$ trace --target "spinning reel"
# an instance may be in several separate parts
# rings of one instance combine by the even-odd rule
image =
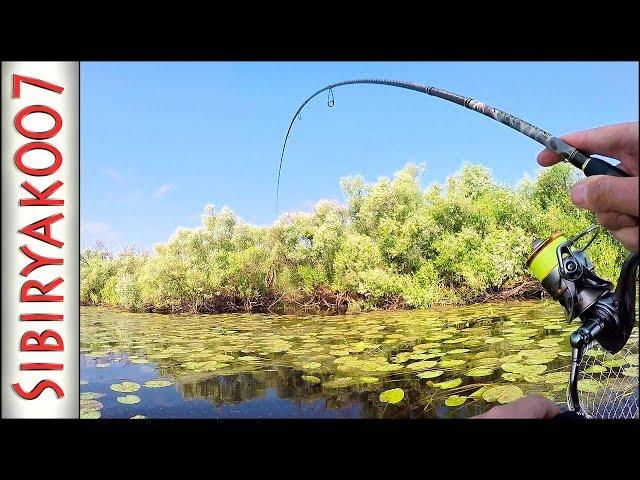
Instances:
[[[595,341],[610,354],[615,354],[624,348],[632,332],[635,322],[636,279],[639,257],[637,253],[629,254],[622,266],[617,286],[595,274],[592,262],[584,252],[597,236],[599,226],[594,225],[570,240],[558,232],[543,241],[535,240],[533,244],[533,250],[526,264],[548,294],[562,306],[569,322],[579,317],[582,325],[569,337],[572,349],[571,366],[568,391],[568,404],[570,409],[584,417],[590,417],[581,404],[578,385],[581,363],[586,351]],[[583,248],[576,248],[576,242],[591,233],[592,235]]]

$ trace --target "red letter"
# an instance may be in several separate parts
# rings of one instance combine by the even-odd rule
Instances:
[[[62,126],[62,119],[58,112],[47,106],[41,105],[32,105],[27,107],[26,107],[17,113],[14,120],[15,127],[21,135],[31,139],[48,139],[56,135],[60,130]],[[54,126],[49,130],[41,132],[36,132],[28,130],[22,125],[23,118],[32,113],[45,113],[52,117],[54,121]]]
[[[63,370],[63,364],[57,363],[20,363],[20,370]]]
[[[19,206],[45,206],[64,205],[64,199],[47,199],[64,183],[58,180],[41,192],[28,182],[26,181],[21,184],[21,186],[35,197],[35,199],[20,199]]]
[[[22,82],[52,91],[61,94],[64,88],[48,82],[30,77],[14,74],[13,77],[13,98],[20,98],[20,83]]]
[[[48,265],[63,265],[64,261],[63,259],[59,259],[41,256],[31,251],[27,245],[24,245],[20,247],[21,252],[34,261],[23,268],[19,273],[23,276],[27,276],[36,269]]]
[[[51,238],[51,224],[56,222],[64,218],[64,214],[58,213],[33,223],[19,230],[19,232],[45,242],[49,244],[61,248],[64,244],[64,242]],[[43,227],[44,234],[37,232],[37,230]]]
[[[59,150],[51,144],[44,142],[31,142],[24,145],[17,150],[14,158],[17,166],[23,173],[34,176],[43,176],[50,175],[58,170],[62,162],[62,156]],[[54,160],[53,164],[45,168],[32,168],[25,166],[22,160],[23,155],[32,150],[46,150],[54,155]]]
[[[28,331],[23,334],[21,338],[20,347],[20,351],[64,351],[64,346],[63,341],[60,335],[56,332],[52,330],[46,330],[39,334],[34,331]],[[55,345],[46,344],[47,338],[52,338],[56,341]],[[29,344],[28,342],[33,339],[37,342],[34,344]]]
[[[21,397],[28,400],[32,400],[36,398],[47,388],[52,388],[55,392],[58,399],[64,397],[64,393],[62,389],[54,382],[50,380],[41,380],[30,392],[26,392],[20,387],[19,383],[12,384],[14,391]]]
[[[23,321],[63,321],[63,314],[20,314],[20,320]]]
[[[21,302],[63,302],[63,296],[49,295],[44,295],[56,287],[64,280],[59,277],[45,285],[35,280],[29,280],[25,281],[21,288],[20,297]],[[34,288],[40,291],[43,295],[34,295],[29,294],[29,289]]]

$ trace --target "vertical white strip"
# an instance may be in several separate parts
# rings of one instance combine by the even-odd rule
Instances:
[[[1,398],[3,418],[77,418],[79,414],[79,84],[79,62],[3,62],[1,72],[1,95],[2,269],[2,323]],[[16,115],[29,106],[43,106],[59,114],[62,121],[62,128],[50,138],[34,139],[26,137],[15,126]],[[34,175],[22,170],[43,169],[52,165],[54,156],[47,150],[33,149],[22,156],[24,166],[21,170],[16,163],[16,151],[33,142],[45,142],[60,152],[62,162],[57,170],[47,175]],[[57,345],[56,334],[63,340],[62,351],[21,351],[21,341],[27,332],[32,331],[39,335],[47,329],[55,333],[44,344]],[[40,192],[58,181],[63,183],[49,198],[64,200],[64,205],[20,206],[20,199],[34,199],[32,195],[20,185],[27,181]],[[37,281],[46,286],[58,278],[64,281],[44,295],[63,296],[61,301],[21,300],[21,290],[27,281]],[[20,232],[27,225],[63,214],[61,219],[50,224],[50,237],[65,244],[59,247]],[[36,112],[23,116],[22,127],[31,132],[46,132],[55,125],[54,116]],[[21,271],[33,261],[19,249],[24,246],[38,256],[64,260],[62,265],[44,265],[22,276]],[[20,97],[16,98],[14,84],[17,74],[64,88],[60,93],[23,82],[19,83]],[[15,389],[36,393],[38,383],[42,386],[55,384],[63,394],[59,399],[54,388],[44,388],[37,398],[29,400],[20,396]],[[20,319],[21,314],[43,314],[62,315],[64,319],[25,321]],[[37,364],[62,365],[62,370],[43,370]],[[37,350],[38,338],[26,342]],[[27,291],[32,295],[42,295],[36,288]],[[45,235],[44,228],[35,231]]]

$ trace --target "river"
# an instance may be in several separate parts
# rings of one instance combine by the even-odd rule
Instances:
[[[563,404],[566,398],[570,352],[568,337],[579,324],[568,325],[558,304],[546,301],[527,301],[405,311],[389,311],[339,316],[225,314],[221,315],[168,315],[122,312],[96,307],[81,307],[81,418],[468,418],[501,403],[529,394],[543,395]],[[634,379],[637,392],[637,326],[632,347],[636,359],[627,349],[593,370],[586,385],[595,388],[601,381],[594,374]],[[597,360],[602,352],[592,348],[591,357]]]

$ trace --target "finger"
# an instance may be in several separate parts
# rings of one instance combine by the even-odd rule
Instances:
[[[558,163],[564,159],[554,152],[548,149],[546,149],[539,153],[537,157],[537,162],[542,166],[547,167]]]
[[[611,231],[611,233],[628,251],[633,252],[639,252],[639,229],[636,225],[636,227],[629,227]]]
[[[639,219],[633,216],[616,212],[599,212],[596,214],[599,225],[609,230],[618,230],[624,228],[638,226]]]
[[[634,177],[618,177],[598,175],[586,178],[578,182],[572,187],[571,194],[573,203],[580,207],[596,212],[609,212],[613,211],[635,216],[637,217],[639,213],[639,195],[638,178]]]
[[[588,154],[596,153],[621,160],[632,174],[638,175],[638,122],[627,122],[568,134],[561,137],[568,144]],[[550,166],[560,161],[561,157],[546,148],[537,158],[539,164],[543,166]]]

